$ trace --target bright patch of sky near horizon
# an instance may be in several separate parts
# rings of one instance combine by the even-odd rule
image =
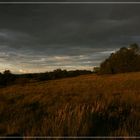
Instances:
[[[9,69],[15,73],[22,73],[43,72],[53,70],[59,68],[70,70],[73,69],[88,69],[92,70],[94,66],[97,66],[106,58],[113,52],[117,50],[122,46],[126,46],[132,43],[140,43],[140,4],[124,4],[120,5],[110,4],[53,4],[10,4],[8,5],[0,4],[0,16],[1,20],[0,25],[0,71],[4,71],[5,69]]]

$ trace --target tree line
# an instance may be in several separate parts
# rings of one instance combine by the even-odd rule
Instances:
[[[97,67],[94,69],[96,73],[101,74],[113,74],[129,72],[135,72],[140,71],[140,46],[139,48],[138,44],[132,44],[128,47],[123,47],[119,49],[119,50],[114,53],[113,53],[106,59],[100,64],[100,67]]]
[[[17,83],[21,84],[25,84],[26,83],[38,81],[53,80],[63,78],[69,77],[73,77],[81,75],[90,74],[93,72],[89,70],[73,70],[69,71],[65,70],[57,69],[56,70],[49,72],[42,73],[38,73],[22,74],[12,74],[10,70],[6,70],[2,73],[0,73],[0,86],[5,86],[13,84],[17,84]]]

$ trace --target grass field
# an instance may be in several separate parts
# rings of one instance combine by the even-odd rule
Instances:
[[[140,72],[135,73],[128,73],[124,74],[108,75],[98,76],[93,74],[89,75],[80,76],[72,78],[68,78],[43,82],[39,82],[27,84],[19,84],[3,88],[0,89],[0,136],[4,136],[16,134],[20,136],[140,136]]]

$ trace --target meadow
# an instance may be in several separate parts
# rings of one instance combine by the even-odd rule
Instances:
[[[127,73],[111,75],[100,75],[92,74],[62,79],[45,81],[41,82],[25,83],[18,83],[18,84],[0,88],[0,136],[6,136],[16,134],[19,136],[140,136],[140,72],[134,72],[130,73]]]

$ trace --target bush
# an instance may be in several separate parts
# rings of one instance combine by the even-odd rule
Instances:
[[[6,70],[2,73],[4,74],[0,74],[0,86],[6,86],[12,84],[14,84],[12,83],[16,80],[16,76],[11,73],[10,70]]]

